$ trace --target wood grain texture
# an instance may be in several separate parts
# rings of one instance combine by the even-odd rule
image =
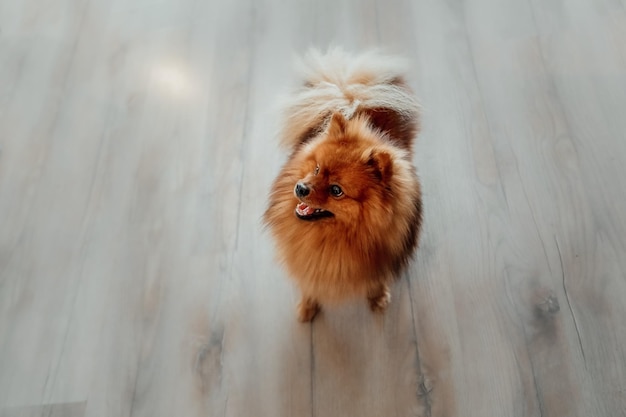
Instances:
[[[83,417],[84,415],[86,402],[82,402],[78,403],[46,404],[48,405],[39,406],[17,407],[3,408],[0,412],[0,417],[38,417],[42,416],[51,417]]]
[[[0,416],[7,416],[429,416],[626,416],[626,145],[626,3],[612,0],[319,1],[75,0],[0,0]],[[411,85],[423,104],[423,127],[414,156],[424,187],[425,218],[421,246],[406,276],[393,288],[392,303],[385,316],[373,316],[363,301],[323,311],[312,325],[298,324],[294,314],[298,295],[273,257],[272,242],[260,223],[270,183],[286,156],[277,150],[278,98],[292,86],[291,58],[313,44],[322,48],[331,43],[355,50],[380,46],[412,60]]]

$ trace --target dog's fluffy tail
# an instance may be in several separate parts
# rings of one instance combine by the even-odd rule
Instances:
[[[325,53],[312,49],[298,62],[298,68],[301,78],[301,87],[288,97],[284,103],[285,121],[281,134],[281,144],[286,147],[292,149],[314,137],[323,131],[332,114],[338,112],[342,113],[348,120],[359,114],[366,114],[374,127],[388,134],[391,140],[409,150],[418,128],[419,105],[406,84],[404,76],[407,66],[403,59],[371,51],[356,55],[349,54],[338,48],[331,48]]]

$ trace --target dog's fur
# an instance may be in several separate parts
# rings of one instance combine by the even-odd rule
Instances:
[[[301,63],[302,85],[287,102],[281,142],[292,153],[273,184],[268,208],[263,218],[276,240],[279,257],[303,293],[298,315],[301,321],[311,321],[322,304],[336,302],[352,296],[367,297],[373,311],[384,311],[390,299],[389,285],[405,268],[417,245],[422,219],[422,206],[420,185],[412,164],[413,140],[419,129],[418,116],[419,106],[404,81],[404,63],[399,59],[372,52],[354,56],[337,49],[330,49],[325,55],[313,49]]]

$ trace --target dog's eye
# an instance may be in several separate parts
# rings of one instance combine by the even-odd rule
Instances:
[[[335,197],[340,197],[342,194],[343,196],[343,190],[337,185],[332,185],[329,190],[331,195]]]
[[[314,175],[318,175],[320,169],[319,165],[320,164],[316,165],[316,167],[314,171]]]

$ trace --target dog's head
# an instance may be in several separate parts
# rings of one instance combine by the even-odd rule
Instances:
[[[363,215],[364,210],[385,210],[384,201],[390,197],[390,189],[388,185],[393,175],[394,167],[394,156],[388,147],[381,145],[380,137],[381,133],[371,128],[367,119],[358,117],[347,121],[341,114],[337,113],[330,120],[327,130],[317,138],[304,145],[299,154],[299,178],[294,185],[294,194],[298,201],[294,214],[302,220],[313,221],[325,219],[352,223],[364,220]]]

